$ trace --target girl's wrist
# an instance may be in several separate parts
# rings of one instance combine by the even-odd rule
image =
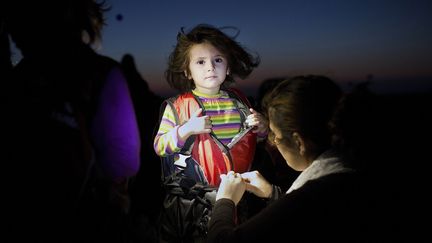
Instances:
[[[184,143],[187,139],[189,136],[187,130],[187,128],[185,128],[185,124],[181,125],[180,125],[177,130],[177,135],[179,142],[183,142]]]

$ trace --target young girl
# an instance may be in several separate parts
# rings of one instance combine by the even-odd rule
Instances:
[[[257,137],[265,137],[268,131],[268,125],[263,116],[251,108],[247,100],[238,90],[231,87],[234,83],[234,75],[245,79],[259,63],[259,58],[253,56],[241,47],[241,45],[220,30],[212,26],[199,24],[188,33],[180,32],[177,37],[178,42],[169,59],[169,66],[166,72],[166,78],[171,87],[178,90],[182,93],[168,100],[169,105],[165,107],[158,131],[154,141],[154,148],[157,154],[162,157],[169,157],[177,154],[176,158],[182,153],[191,155],[193,168],[192,170],[197,180],[217,186],[220,182],[220,175],[232,170],[244,172],[249,171],[254,155]],[[174,162],[168,160],[169,164]]]

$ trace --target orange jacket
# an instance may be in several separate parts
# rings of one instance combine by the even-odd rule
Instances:
[[[198,163],[199,167],[202,171],[207,181],[210,185],[218,186],[220,182],[220,174],[225,174],[230,170],[240,173],[246,172],[250,169],[253,159],[255,151],[257,138],[255,133],[249,130],[241,137],[239,141],[230,148],[218,140],[212,133],[208,134],[201,134],[195,135],[195,139],[193,145],[191,154],[193,159]],[[187,92],[178,96],[173,102],[173,106],[178,115],[179,120],[179,124],[185,123],[195,111],[201,107],[197,100],[191,92]],[[242,103],[246,109],[242,109],[246,114],[244,117],[248,114],[250,105],[246,98],[245,98],[234,89],[227,90],[231,97]],[[238,96],[238,98],[233,97],[232,93]],[[204,107],[202,107],[204,113]]]

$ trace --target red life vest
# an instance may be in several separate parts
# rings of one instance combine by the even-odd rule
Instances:
[[[209,184],[211,185],[218,186],[220,182],[220,174],[225,174],[230,170],[240,173],[247,172],[250,168],[254,157],[257,139],[256,134],[249,130],[230,148],[221,142],[212,134],[201,134],[195,135],[195,139],[193,145],[191,154],[193,159],[198,162],[201,169]],[[201,107],[196,97],[191,92],[187,92],[178,96],[173,102],[173,106],[177,112],[180,124],[184,124],[196,110]],[[250,105],[247,99],[234,89],[226,90],[232,99],[236,99],[235,103],[242,102],[248,112]],[[232,97],[233,92],[237,97]],[[244,120],[241,121],[243,124]]]

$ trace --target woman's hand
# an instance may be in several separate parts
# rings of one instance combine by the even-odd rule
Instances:
[[[248,172],[241,174],[241,176],[246,183],[246,190],[251,192],[257,196],[263,198],[269,198],[272,194],[272,185],[257,171],[251,171],[253,172]]]
[[[240,174],[232,171],[230,171],[226,174],[220,174],[221,182],[218,189],[216,197],[216,201],[222,198],[226,198],[231,200],[237,205],[241,199],[244,193],[246,188],[246,184],[243,180]]]

